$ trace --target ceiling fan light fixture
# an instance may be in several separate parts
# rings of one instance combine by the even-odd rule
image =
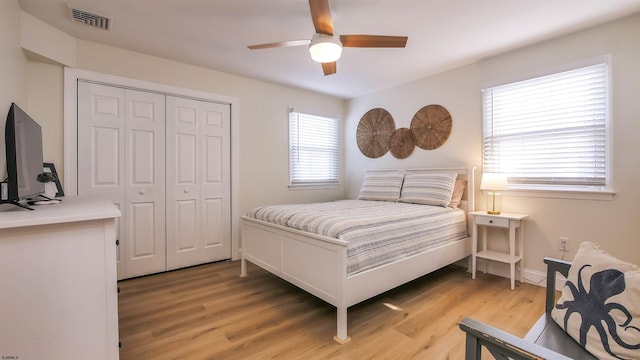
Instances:
[[[309,46],[309,51],[312,59],[317,62],[324,63],[329,63],[337,61],[340,57],[342,52],[342,44],[338,37],[329,35],[316,33],[313,37]]]

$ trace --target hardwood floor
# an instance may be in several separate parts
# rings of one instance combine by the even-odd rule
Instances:
[[[336,313],[334,307],[249,263],[249,278],[239,279],[240,263],[236,261],[214,263],[120,282],[119,309],[120,338],[122,342],[120,359],[415,359],[463,359],[465,335],[456,325],[463,317],[472,317],[522,337],[544,310],[544,288],[529,284],[518,284],[515,291],[509,290],[509,279],[479,273],[474,281],[464,268],[450,266],[349,308],[348,313],[348,332],[353,340],[342,346],[332,340],[336,330]]]

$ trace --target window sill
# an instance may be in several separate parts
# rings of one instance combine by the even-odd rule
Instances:
[[[288,185],[289,189],[294,191],[301,190],[317,190],[324,189],[337,188],[341,186],[341,184],[339,183],[307,183],[303,184],[290,184]]]
[[[592,200],[609,201],[613,200],[616,192],[610,191],[580,191],[558,190],[545,190],[523,189],[514,189],[514,190],[501,191],[502,196],[527,197],[549,198],[564,199]]]

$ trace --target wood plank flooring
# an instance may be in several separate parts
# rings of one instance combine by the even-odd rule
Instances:
[[[344,345],[337,344],[332,338],[336,331],[336,312],[334,307],[249,263],[249,278],[239,278],[240,263],[227,261],[199,266],[120,282],[119,309],[119,327],[122,346],[119,357],[124,360],[203,359],[463,359],[465,335],[456,325],[463,317],[472,317],[522,337],[544,311],[544,288],[529,284],[518,284],[515,291],[509,290],[509,279],[479,273],[475,281],[462,267],[450,266],[349,308],[348,313],[348,332],[352,340]]]

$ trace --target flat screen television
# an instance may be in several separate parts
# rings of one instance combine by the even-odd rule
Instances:
[[[14,204],[25,208],[32,209],[19,202],[37,197],[45,192],[45,183],[38,181],[38,175],[43,174],[43,155],[42,130],[38,123],[27,114],[16,104],[12,102],[7,118],[5,130],[7,180],[2,193],[1,202]]]

